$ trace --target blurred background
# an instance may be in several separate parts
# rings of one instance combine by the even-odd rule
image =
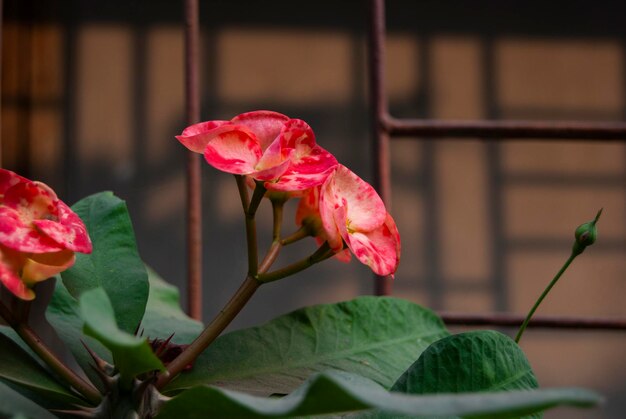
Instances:
[[[111,190],[127,201],[143,259],[165,278],[185,290],[185,150],[174,137],[184,129],[182,1],[5,0],[2,33],[2,166],[51,185],[68,204],[100,190]],[[537,313],[547,315],[626,316],[626,149],[623,143],[543,141],[424,140],[396,137],[391,144],[393,210],[403,241],[402,261],[394,285],[394,295],[440,310],[479,313],[502,311],[524,314],[569,255],[576,225],[592,219],[599,207],[604,207],[598,242],[576,261]],[[392,115],[399,117],[454,119],[511,119],[617,121],[626,117],[626,3],[585,1],[387,1],[387,89]],[[367,87],[367,1],[200,1],[202,120],[227,119],[249,110],[272,109],[307,121],[316,132],[318,143],[366,180],[372,181],[372,156]],[[554,410],[546,418],[622,418],[626,407],[626,333],[529,330],[522,344],[543,386],[587,386],[607,395],[608,403],[596,411]],[[239,199],[233,178],[203,163],[204,318],[210,320],[239,285],[246,271],[245,238]],[[328,261],[292,278],[263,287],[231,326],[237,328],[257,324],[304,305],[343,300],[374,292],[371,272],[355,261],[349,264]],[[262,247],[269,244],[270,212],[266,204],[259,214]],[[286,252],[279,262],[309,254],[315,247],[312,240]],[[286,219],[287,231],[293,228],[293,202]]]

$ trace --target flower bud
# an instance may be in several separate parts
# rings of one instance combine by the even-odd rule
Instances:
[[[572,253],[575,255],[579,255],[584,251],[586,247],[595,243],[597,236],[597,229],[596,224],[602,212],[602,209],[600,209],[597,214],[594,220],[580,225],[575,232],[575,242],[572,249]]]

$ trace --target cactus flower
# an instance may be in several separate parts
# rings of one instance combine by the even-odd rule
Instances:
[[[336,157],[316,144],[314,133],[307,123],[298,119],[292,119],[280,113],[269,111],[254,111],[238,115],[229,121],[216,120],[199,123],[188,127],[176,138],[191,151],[202,153],[209,164],[221,171],[241,175],[247,175],[258,181],[264,181],[266,189],[280,191],[300,191],[323,183],[329,173],[337,164]]]
[[[0,283],[17,297],[26,300],[32,300],[36,294],[29,288],[34,284],[58,273],[72,266],[75,259],[74,252],[91,253],[92,245],[83,222],[67,205],[58,199],[54,191],[43,183],[29,180],[5,169],[0,169]]]

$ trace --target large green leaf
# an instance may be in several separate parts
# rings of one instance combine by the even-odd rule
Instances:
[[[145,313],[141,326],[144,336],[152,338],[158,338],[165,339],[175,332],[171,342],[182,344],[189,343],[201,332],[203,327],[201,323],[192,319],[185,314],[180,307],[180,295],[178,289],[174,286],[169,284],[160,278],[158,274],[148,267],[148,272],[150,284],[150,291]]]
[[[71,208],[83,219],[93,243],[93,251],[91,255],[77,254],[74,266],[61,274],[64,284],[72,295],[77,299],[85,291],[100,287],[105,289],[112,303],[121,330],[131,333],[135,331],[143,316],[148,296],[148,279],[144,265],[138,254],[132,224],[125,203],[110,192],[103,192],[82,199]]]
[[[329,414],[376,408],[395,414],[426,418],[460,416],[477,419],[514,418],[563,404],[585,407],[593,406],[599,402],[599,397],[593,393],[579,389],[557,389],[447,395],[409,395],[398,393],[391,393],[372,381],[352,374],[333,372],[317,374],[291,394],[282,398],[264,398],[208,386],[201,386],[186,390],[165,404],[156,419],[183,418],[189,419],[213,417],[227,418],[290,417]]]
[[[485,330],[458,334],[444,338],[434,343],[424,351],[420,357],[398,380],[391,389],[394,391],[415,394],[503,391],[532,389],[539,387],[536,378],[526,357],[518,345],[507,336],[495,331]]]
[[[101,343],[89,336],[86,336],[83,332],[83,321],[78,302],[69,292],[61,281],[57,280],[54,293],[47,308],[46,315],[46,319],[54,328],[58,336],[65,344],[72,354],[79,365],[90,379],[93,384],[101,390],[105,390],[100,379],[92,367],[94,363],[91,357],[85,348],[83,342],[100,357],[111,364],[112,360],[110,353]]]
[[[52,401],[57,401],[65,403],[85,403],[82,399],[67,388],[62,385],[34,359],[16,343],[4,334],[0,333],[0,378],[11,382],[21,387],[39,394]]]
[[[11,388],[0,380],[0,417],[5,418],[21,417],[25,418],[42,419],[52,419],[56,417],[50,413],[45,409]]]
[[[111,351],[116,368],[120,371],[122,382],[129,383],[132,378],[139,374],[154,370],[163,370],[164,366],[154,353],[146,339],[132,335],[118,328],[112,305],[104,289],[100,288],[95,289],[84,292],[79,299],[81,312],[84,323],[84,332],[101,342],[105,347]]]
[[[264,395],[276,393],[285,394],[290,392],[312,374],[329,369],[348,371],[367,377],[389,388],[429,344],[449,334],[442,321],[430,311],[407,301],[393,298],[368,296],[342,303],[322,305],[301,309],[275,319],[264,325],[230,333],[216,340],[196,361],[191,371],[182,374],[165,389],[170,392],[203,384],[214,384],[228,388]]]

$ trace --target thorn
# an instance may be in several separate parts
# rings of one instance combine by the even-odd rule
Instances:
[[[155,356],[159,357],[166,351],[168,346],[169,346],[170,342],[173,337],[175,333],[172,333],[167,339],[161,342],[159,346],[155,351]]]
[[[114,371],[114,366],[110,364],[95,353],[92,349],[88,347],[86,343],[81,339],[81,342],[95,363],[97,368],[104,373],[111,375]]]

